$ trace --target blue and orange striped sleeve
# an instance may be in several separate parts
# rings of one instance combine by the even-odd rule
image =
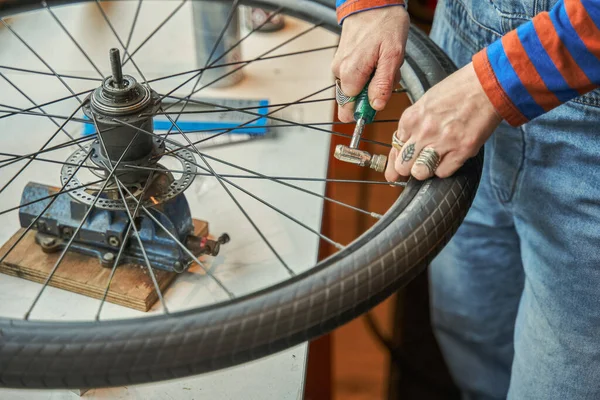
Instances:
[[[529,22],[510,32],[478,53],[473,58],[474,69],[486,93],[500,115],[513,126],[518,126],[578,96],[597,88],[600,84],[600,0],[561,0],[548,12],[540,13]]]
[[[345,18],[355,13],[371,9],[392,6],[405,6],[405,1],[401,0],[336,0],[336,5],[338,22],[341,24]]]

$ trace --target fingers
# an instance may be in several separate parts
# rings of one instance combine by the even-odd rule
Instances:
[[[346,123],[350,123],[354,121],[354,114],[355,102],[350,102],[342,106],[338,106],[338,117],[340,121]]]
[[[442,160],[436,172],[436,176],[441,178],[445,178],[449,177],[464,164],[467,158],[465,155],[458,151],[454,151],[445,155]]]
[[[399,71],[403,56],[400,46],[399,47],[383,50],[379,58],[377,68],[369,86],[369,98],[371,106],[376,110],[380,111],[384,109],[391,97]]]
[[[406,142],[396,159],[394,166],[397,173],[402,176],[406,177],[410,176],[412,166],[416,158],[419,154],[422,148],[422,146],[413,139],[415,138],[410,138]]]
[[[399,152],[396,148],[392,148],[389,153],[388,160],[384,174],[385,178],[388,182],[395,182],[400,178],[400,174],[396,171],[394,165],[397,158],[399,154]]]
[[[341,90],[348,96],[353,97],[359,94],[367,83],[370,77],[374,67],[367,67],[364,63],[364,61],[356,60],[342,62],[339,73],[339,78],[341,82]],[[338,108],[338,116],[341,122],[350,122],[354,121],[354,116],[355,102],[350,102],[341,107]]]

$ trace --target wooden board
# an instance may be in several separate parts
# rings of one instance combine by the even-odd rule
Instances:
[[[56,271],[49,285],[72,292],[99,299],[103,296],[111,270],[111,268],[102,267],[97,258],[72,252],[68,252]],[[118,267],[111,283],[106,301],[145,312],[149,310],[158,299],[156,291],[146,266],[130,264],[123,264]],[[0,265],[0,272],[6,274],[41,283],[45,281],[56,262],[61,252],[49,254],[44,253],[39,245],[35,243],[35,231],[30,231],[12,251]],[[177,274],[158,269],[154,269],[155,276],[161,291],[165,291]],[[208,236],[208,223],[204,221],[194,220],[195,235]],[[25,229],[21,228],[0,248],[0,254],[4,255]]]

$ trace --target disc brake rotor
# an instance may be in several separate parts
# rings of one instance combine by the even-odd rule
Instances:
[[[181,166],[180,170],[176,171],[182,173],[178,179],[173,178],[170,184],[165,186],[160,190],[154,190],[151,196],[147,196],[143,199],[142,204],[148,206],[154,206],[172,199],[186,190],[194,180],[197,170],[193,153],[186,149],[178,149],[174,146],[170,145],[166,145],[166,151],[173,154],[175,159],[179,162]],[[87,205],[92,205],[95,198],[94,191],[97,193],[93,185],[82,183],[77,176],[70,177],[75,171],[77,165],[85,160],[86,156],[90,149],[90,145],[77,150],[67,159],[66,163],[61,170],[61,182],[63,185],[67,184],[65,188],[71,197],[78,201]],[[94,206],[97,208],[115,210],[125,210],[125,206],[123,200],[118,196],[111,196],[110,192],[117,189],[115,188],[106,187],[103,195],[98,199]],[[129,208],[134,208],[138,204],[133,200],[129,199],[127,202]],[[160,173],[161,166],[156,164],[154,168]]]

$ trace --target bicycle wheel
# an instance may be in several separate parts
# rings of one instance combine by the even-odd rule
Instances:
[[[204,276],[227,294],[224,301],[166,314],[160,312],[141,318],[86,320],[37,320],[30,314],[52,275],[27,307],[26,319],[7,316],[0,317],[0,384],[7,387],[51,388],[116,386],[187,376],[227,367],[268,355],[324,334],[370,309],[416,276],[438,252],[458,228],[474,197],[481,172],[482,154],[466,163],[452,178],[423,181],[410,180],[398,198],[374,226],[340,249],[336,254],[308,268],[296,271],[268,287],[244,294],[220,285],[218,274],[208,271]],[[10,82],[10,71],[54,78],[59,85],[69,87],[66,81],[88,82],[86,94],[98,87],[101,81],[84,76],[58,74],[22,35],[11,24],[50,13],[66,34],[73,25],[59,17],[61,10],[71,7],[90,7],[100,14],[117,39],[119,34],[97,1],[87,6],[66,0],[5,0],[0,3],[0,17],[18,17],[6,23],[0,41],[8,40],[25,45],[32,53],[23,63],[36,59],[48,68],[41,72],[30,66],[0,66],[0,77]],[[451,62],[420,30],[411,27],[401,83],[415,101],[429,88],[455,70]],[[235,7],[239,4],[273,9],[309,24],[307,30],[324,29],[339,35],[334,9],[320,1],[299,0],[221,1]],[[88,201],[86,210],[95,210],[104,201],[109,183],[129,216],[129,227],[137,233],[135,218],[137,212],[153,206],[135,197],[115,173],[125,151],[118,152],[119,160],[110,159],[97,179],[95,192],[82,195],[81,201]],[[94,150],[88,146],[93,137],[65,139],[58,145],[18,154],[3,153],[0,168],[12,167],[19,161],[26,161],[24,171],[34,158],[41,164],[51,149],[80,154],[59,162],[61,168],[70,168],[71,176],[83,169]],[[163,152],[182,155],[182,175],[190,165],[202,170],[223,188],[236,188],[251,196],[251,192],[236,184],[230,175],[216,173],[210,164],[224,161],[198,150],[191,141],[184,143],[167,140],[164,135],[152,136],[167,147]],[[0,131],[15,134],[14,119],[40,118],[60,120],[60,116],[47,112],[42,108],[76,98],[75,90],[68,96],[22,106],[26,94],[15,84],[14,98],[22,94],[18,104],[0,105]],[[196,80],[203,68],[180,73],[194,89],[189,95],[174,99],[185,102],[171,128],[199,90]],[[125,146],[128,150],[141,135],[154,135],[144,124],[125,123],[116,118],[119,127],[135,125]],[[248,214],[244,215],[271,250],[276,263],[286,264]],[[78,106],[65,123],[90,123],[84,115],[85,102]],[[317,124],[300,124],[267,114],[275,122],[333,133]],[[179,74],[153,79],[143,78],[139,65],[133,65],[132,73],[149,86]],[[0,193],[9,185],[24,177],[18,171],[7,175]],[[242,171],[255,177],[283,182],[285,177],[275,178],[241,167]],[[124,54],[134,62],[137,49],[129,52],[124,40],[118,39]],[[71,50],[85,53],[76,37],[68,36]],[[135,239],[134,232],[128,232],[119,249]],[[133,32],[140,13],[138,8],[130,30],[120,32]],[[321,240],[329,240],[313,228],[306,227]],[[18,212],[3,205],[1,215]],[[151,46],[152,33],[139,46]],[[53,130],[55,137],[64,126],[61,121]],[[331,85],[315,93],[333,93]],[[152,274],[152,262],[145,256],[148,272]],[[308,94],[290,105],[311,100]],[[50,47],[55,39],[49,37],[44,45]],[[158,25],[158,31],[170,25],[166,22]],[[243,212],[231,191],[226,191]],[[103,129],[94,120],[97,133]],[[63,190],[71,183],[63,179]],[[273,210],[282,211],[264,201]],[[153,116],[160,114],[156,105]],[[269,58],[263,55],[252,61]],[[250,63],[241,60],[242,68]],[[102,49],[107,55],[110,45]],[[189,181],[180,185],[187,189]],[[167,17],[177,14],[181,7]],[[186,134],[176,127],[182,137]]]

